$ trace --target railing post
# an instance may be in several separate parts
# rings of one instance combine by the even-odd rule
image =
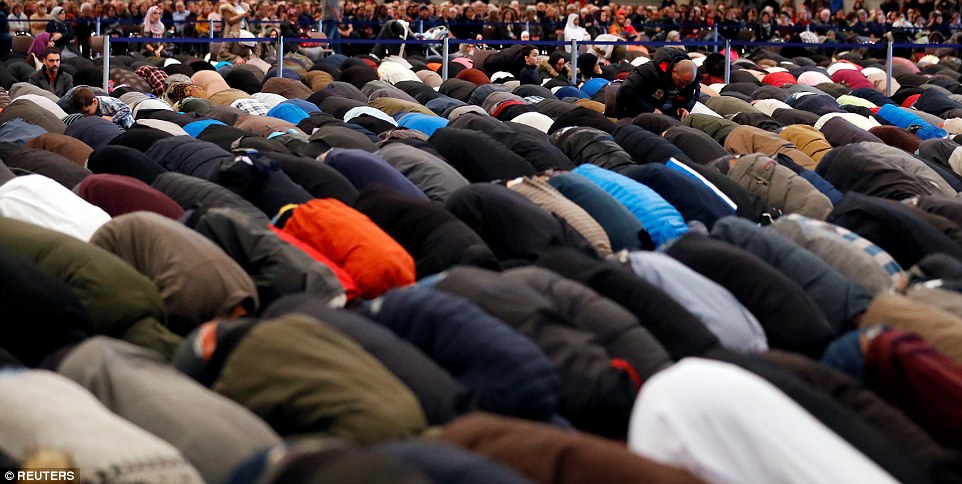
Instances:
[[[731,42],[728,38],[725,41],[725,68],[724,75],[725,83],[728,84],[730,83],[731,68]]]
[[[718,45],[719,31],[717,23],[713,25],[714,44],[713,51],[713,52],[717,53],[718,51]]]
[[[109,80],[110,62],[111,38],[109,35],[104,37],[103,56],[103,76],[102,80],[103,84],[103,89],[109,93]]]
[[[886,72],[887,78],[886,89],[885,96],[890,97],[892,93],[893,71],[893,41],[889,40],[887,43],[886,66]]]
[[[278,53],[277,57],[278,67],[278,77],[283,78],[284,53],[284,41],[283,36],[279,35],[278,38]]]
[[[449,74],[449,39],[446,35],[442,41],[442,54],[443,59],[442,64],[442,79],[447,81]]]
[[[209,26],[209,37],[213,39],[215,37],[214,26],[214,20],[208,20]]]
[[[571,64],[569,68],[570,72],[571,81],[572,85],[577,85],[577,71],[578,43],[578,39],[571,39]]]
[[[95,26],[96,31],[96,35],[100,36],[101,35],[101,19],[99,16],[96,20],[96,28]]]

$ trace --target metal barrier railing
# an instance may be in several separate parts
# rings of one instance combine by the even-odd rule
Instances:
[[[570,50],[570,74],[572,83],[576,82],[576,70],[578,50],[581,45],[595,46],[600,45],[660,47],[665,46],[700,47],[713,47],[716,53],[721,46],[726,59],[724,78],[726,84],[730,82],[731,75],[732,47],[764,48],[769,47],[782,48],[786,47],[848,49],[886,50],[885,60],[887,81],[886,96],[890,96],[893,76],[892,66],[894,49],[916,49],[937,48],[962,49],[962,44],[923,44],[887,42],[883,45],[868,43],[843,43],[821,44],[782,42],[763,42],[735,41],[724,39],[722,41],[684,42],[646,41],[597,41],[593,40],[549,41],[533,41],[499,40],[492,42],[504,45],[514,45],[523,44],[564,47]],[[449,78],[450,49],[451,45],[469,44],[482,45],[488,42],[468,39],[445,38],[438,40],[414,39],[365,39],[279,37],[275,38],[215,38],[216,43],[276,43],[278,75],[283,77],[285,42],[293,42],[300,44],[361,44],[441,46],[442,68],[441,76],[445,80]],[[104,40],[104,59],[103,88],[108,89],[110,65],[111,47],[113,43],[123,44],[153,42],[176,43],[210,43],[212,38],[160,38],[114,37],[106,36]]]

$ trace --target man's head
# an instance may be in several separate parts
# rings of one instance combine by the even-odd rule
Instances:
[[[672,82],[675,88],[681,89],[690,84],[695,80],[697,67],[693,61],[687,59],[683,59],[675,63],[671,71]]]
[[[72,98],[72,103],[75,110],[80,113],[87,115],[91,115],[96,114],[98,106],[98,102],[94,93],[89,87],[81,87],[74,90]]]
[[[520,50],[525,60],[526,65],[537,66],[540,62],[538,49],[534,46],[530,45],[526,45]]]
[[[54,74],[59,70],[61,62],[61,54],[59,49],[54,47],[48,47],[43,54],[43,63],[46,69],[49,73]]]

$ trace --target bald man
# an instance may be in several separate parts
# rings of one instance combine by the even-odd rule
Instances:
[[[627,77],[617,93],[615,103],[614,116],[618,118],[634,117],[642,113],[662,113],[680,119],[688,115],[698,99],[700,92],[699,76],[697,67],[683,50],[672,47],[662,47],[657,50],[652,60],[635,68]]]

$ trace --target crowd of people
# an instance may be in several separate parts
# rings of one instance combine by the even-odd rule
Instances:
[[[56,473],[57,481],[242,484],[334,483],[469,484],[798,483],[957,483],[962,475],[962,55],[946,46],[901,51],[888,60],[880,48],[833,49],[832,36],[937,35],[953,5],[886,1],[879,10],[895,30],[859,31],[860,18],[879,19],[856,3],[852,18],[834,5],[674,6],[519,4],[256,4],[227,0],[216,3],[14,4],[5,21],[11,34],[34,27],[28,49],[0,57],[0,468]],[[721,54],[705,47],[579,44],[577,52],[538,43],[552,39],[698,39],[716,27],[725,34],[760,40],[799,36],[803,46],[765,46]],[[444,55],[418,45],[286,43],[284,56],[258,37],[319,35],[383,39],[439,33],[473,40]],[[210,36],[238,38],[239,42],[141,42],[91,59],[83,41],[98,17],[104,32],[127,37]],[[769,23],[776,10],[802,32]],[[917,14],[938,21],[916,33]],[[530,41],[487,49],[514,37]],[[49,6],[49,20],[31,18]]]
[[[743,56],[673,46],[581,45],[582,51],[541,53],[535,41],[494,50],[467,44],[449,57],[382,42],[352,56],[295,44],[283,61],[241,23],[237,42],[224,42],[208,57],[154,47],[111,56],[104,86],[104,59],[70,55],[69,29],[39,32],[28,54],[10,53],[0,63],[0,467],[25,470],[69,469],[78,482],[296,483],[305,482],[477,483],[798,482],[947,483],[962,480],[962,60],[952,48],[910,52],[886,65],[878,50],[825,51],[823,46],[749,49]],[[163,27],[161,8],[149,7],[144,25],[155,36]]]
[[[847,11],[841,2],[769,0],[760,3],[730,2],[695,2],[679,5],[673,0],[665,0],[659,7],[597,2],[584,4],[540,2],[523,6],[519,0],[504,3],[462,2],[419,3],[408,0],[379,3],[329,0],[325,2],[250,2],[234,0],[200,1],[167,0],[160,3],[118,0],[111,2],[75,2],[33,1],[0,3],[0,56],[10,49],[10,36],[22,33],[37,35],[43,32],[60,33],[56,46],[63,51],[67,45],[78,54],[90,57],[90,36],[97,35],[163,37],[231,37],[242,29],[260,37],[307,37],[322,30],[328,38],[357,39],[376,39],[388,23],[399,20],[407,23],[412,38],[440,30],[440,35],[491,42],[501,40],[600,40],[657,41],[714,40],[716,32],[722,39],[764,41],[789,40],[811,42],[872,42],[887,38],[905,42],[942,43],[962,28],[962,12],[952,1],[938,0],[885,1],[875,8],[865,8],[863,0],[857,0]],[[368,53],[370,45],[351,45],[347,54]],[[173,55],[178,46],[168,46],[166,55]],[[199,49],[192,45],[181,49],[194,53]]]

